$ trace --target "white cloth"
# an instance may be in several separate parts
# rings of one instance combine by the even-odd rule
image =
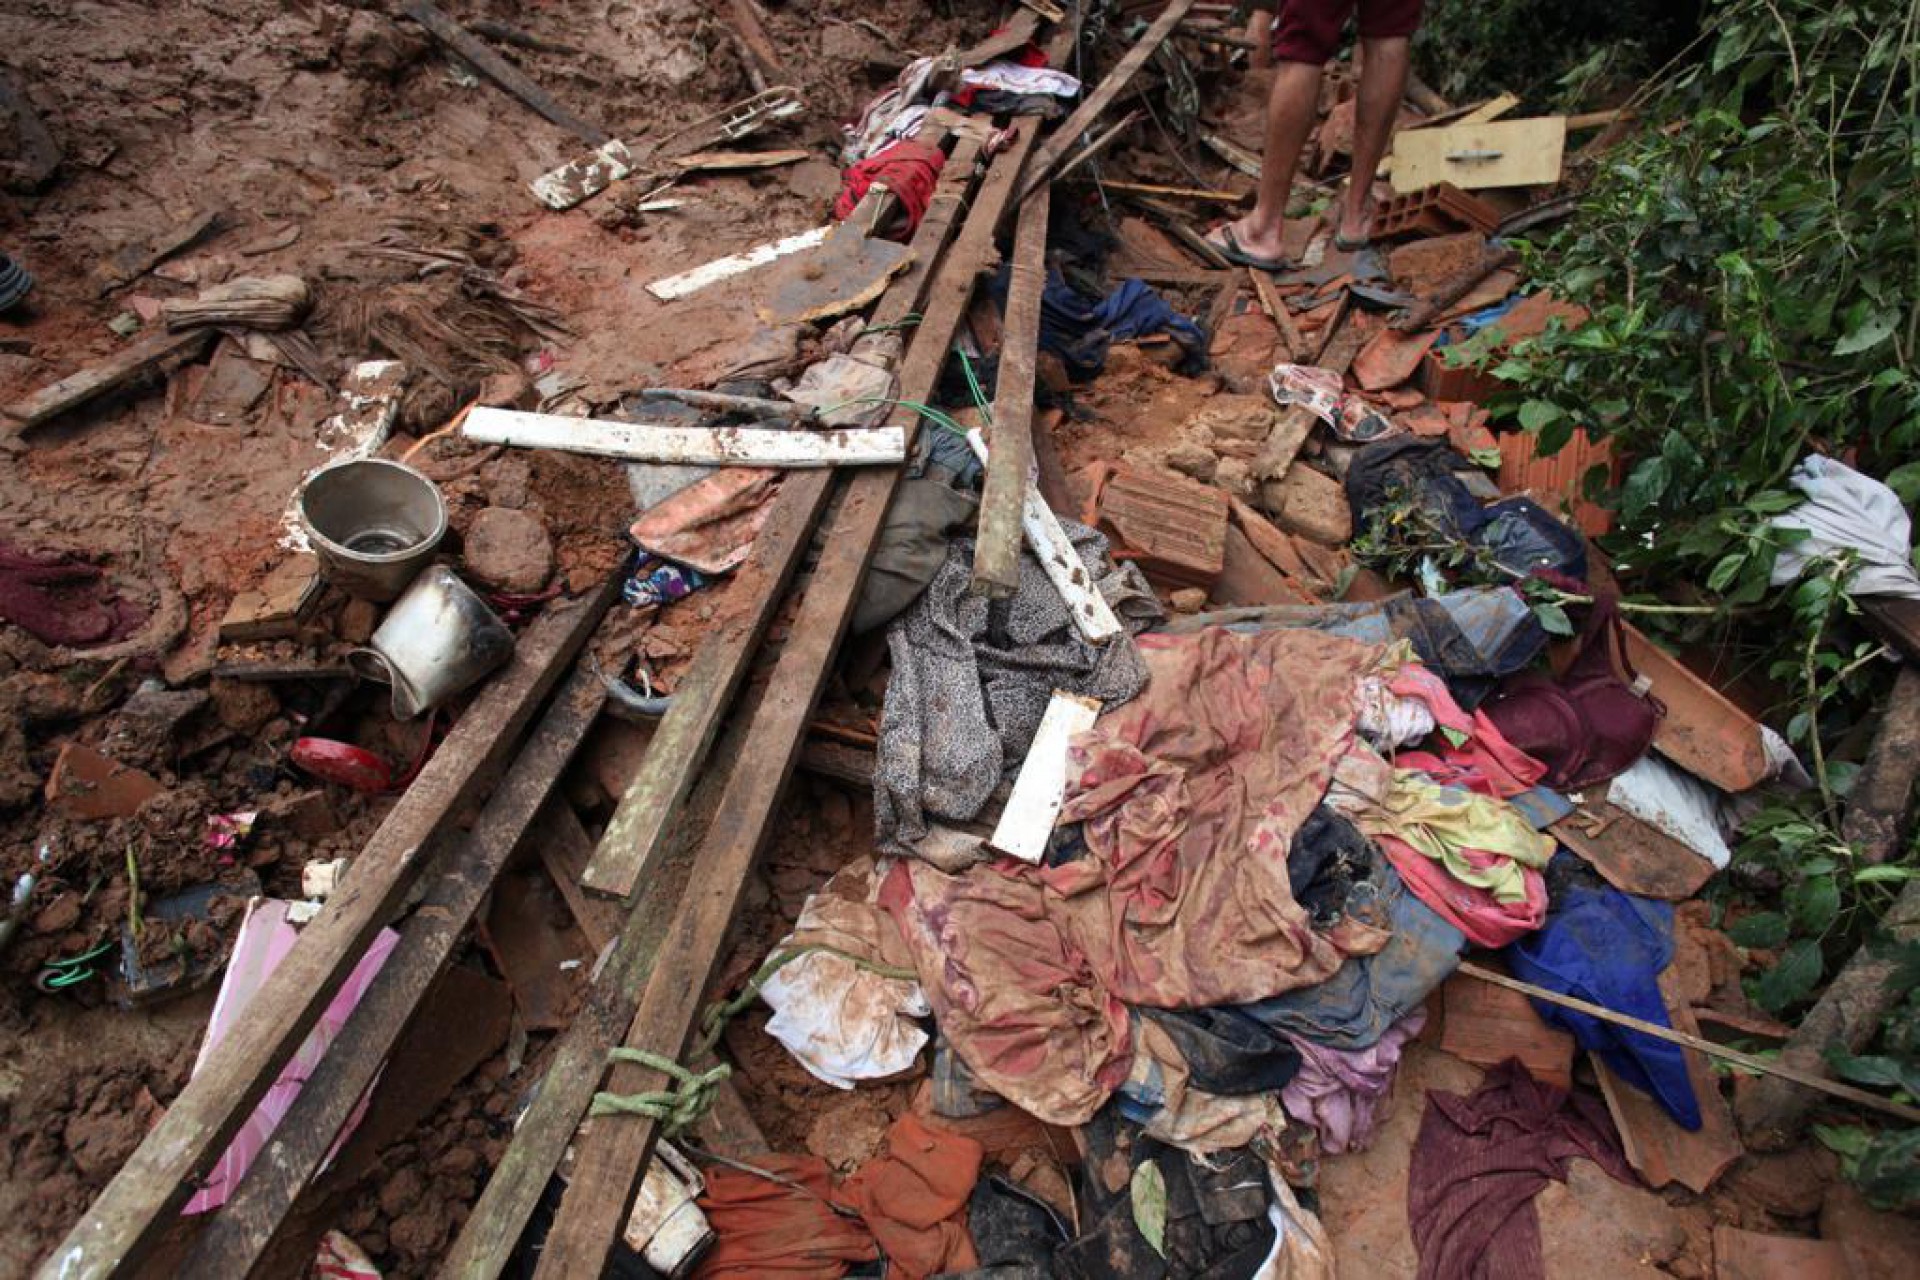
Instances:
[[[852,1090],[857,1081],[891,1077],[910,1068],[930,1037],[909,1019],[930,1016],[931,1010],[917,982],[890,978],[859,967],[838,955],[816,951],[784,965],[762,986],[761,997],[776,1011],[766,1028],[812,1076],[843,1090]]]
[[[1725,793],[1653,753],[1645,754],[1609,784],[1607,801],[1676,840],[1708,860],[1717,869],[1726,868],[1732,856],[1726,838],[1728,828],[1723,815]]]
[[[1775,530],[1805,529],[1810,535],[1795,545],[1781,549],[1771,575],[1772,585],[1781,586],[1798,578],[1812,561],[1849,549],[1857,553],[1859,564],[1847,588],[1856,595],[1891,595],[1920,600],[1920,577],[1912,561],[1911,518],[1892,489],[1836,460],[1811,454],[1796,467],[1788,483],[1808,497],[1801,506],[1775,517],[1770,523]]]
[[[934,57],[924,57],[914,61],[901,71],[894,84],[869,102],[856,123],[842,127],[845,140],[842,158],[844,164],[851,165],[870,156],[893,140],[910,135],[928,111],[926,100],[936,61]]]
[[[969,68],[961,73],[960,79],[962,86],[1003,91],[1023,95],[1048,95],[1070,99],[1081,92],[1081,81],[1070,74],[1044,67],[1032,67],[1005,60],[997,60],[976,68]]]

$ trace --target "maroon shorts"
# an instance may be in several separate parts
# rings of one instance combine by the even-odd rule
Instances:
[[[1346,20],[1357,12],[1359,35],[1363,38],[1409,37],[1418,29],[1423,11],[1423,0],[1281,0],[1274,26],[1274,57],[1281,61],[1323,65],[1335,55]]]

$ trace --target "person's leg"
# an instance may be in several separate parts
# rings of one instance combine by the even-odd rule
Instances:
[[[1261,174],[1254,209],[1213,236],[1214,242],[1225,245],[1228,234],[1244,255],[1273,260],[1281,259],[1285,216],[1301,151],[1314,124],[1323,66],[1335,49],[1342,26],[1355,6],[1354,0],[1285,0],[1276,20],[1275,54],[1277,61],[1268,105]]]
[[[1345,241],[1363,241],[1371,232],[1374,204],[1372,192],[1373,179],[1389,143],[1405,88],[1410,62],[1410,43],[1403,37],[1363,40],[1364,64],[1358,87],[1352,165],[1336,233]]]
[[[1356,51],[1359,78],[1351,171],[1336,224],[1336,233],[1344,242],[1364,241],[1371,233],[1374,204],[1372,191],[1375,174],[1389,144],[1410,70],[1410,40],[1422,17],[1423,0],[1358,0],[1359,45]]]
[[[1250,65],[1257,69],[1270,68],[1274,62],[1272,51],[1272,31],[1274,14],[1271,7],[1255,7],[1250,14],[1243,37],[1253,45],[1249,57]],[[1269,5],[1275,0],[1266,0]]]

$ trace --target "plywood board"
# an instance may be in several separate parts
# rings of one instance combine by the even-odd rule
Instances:
[[[1403,132],[1394,140],[1392,181],[1395,192],[1410,193],[1444,181],[1467,190],[1548,184],[1559,181],[1566,136],[1566,120],[1560,116],[1529,119],[1468,124]]]
[[[639,462],[808,468],[898,463],[905,457],[905,433],[898,427],[813,431],[754,428],[689,428],[625,422],[477,407],[468,414],[461,433],[478,442],[529,448],[549,448]]]

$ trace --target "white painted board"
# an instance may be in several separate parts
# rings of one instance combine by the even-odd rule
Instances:
[[[1093,727],[1103,704],[1097,700],[1055,689],[988,847],[1031,864],[1040,862],[1064,802],[1069,747],[1072,737]]]
[[[897,427],[811,431],[731,427],[675,427],[477,407],[468,413],[461,434],[477,442],[569,451],[621,459],[625,461],[716,466],[739,465],[786,468],[896,464],[905,458],[905,432]]]
[[[684,297],[726,279],[758,268],[785,256],[823,243],[833,227],[824,225],[706,263],[691,270],[654,281],[645,286],[648,292],[660,300],[669,301]]]
[[[1060,522],[1040,494],[1037,485],[1029,478],[1023,505],[1022,528],[1028,546],[1067,605],[1077,630],[1090,644],[1104,644],[1122,632],[1122,624],[1093,583]],[[990,455],[980,431],[970,430],[967,439],[984,465]]]

